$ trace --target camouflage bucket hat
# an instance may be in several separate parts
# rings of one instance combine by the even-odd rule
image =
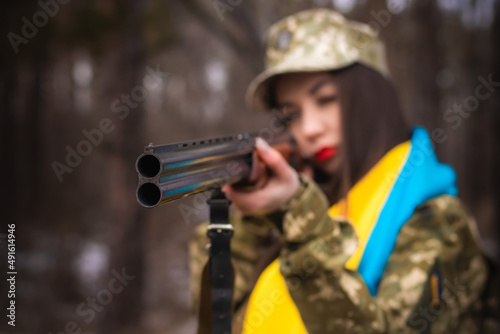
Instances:
[[[361,63],[378,71],[387,77],[389,76],[385,55],[385,49],[376,31],[366,24],[348,20],[337,12],[327,9],[314,9],[301,12],[283,19],[271,26],[266,33],[267,38],[266,53],[266,68],[249,85],[246,96],[247,103],[252,109],[263,110],[268,110],[272,107],[268,105],[269,95],[269,83],[270,79],[280,74],[295,72],[309,72],[341,69],[357,62]]]

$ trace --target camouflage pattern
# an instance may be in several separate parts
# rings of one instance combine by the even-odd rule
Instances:
[[[386,266],[376,297],[372,297],[359,273],[345,269],[344,265],[357,246],[357,237],[351,224],[341,218],[333,219],[327,214],[328,205],[326,197],[317,184],[305,175],[300,174],[301,186],[278,217],[282,217],[282,221],[265,216],[242,216],[234,211],[231,217],[235,230],[232,246],[233,259],[236,270],[235,307],[237,320],[241,319],[242,303],[249,296],[256,277],[255,268],[259,260],[271,243],[272,238],[277,235],[284,244],[280,254],[281,265],[280,270],[286,281],[288,289],[298,309],[309,333],[465,333],[469,334],[494,332],[495,319],[482,319],[483,297],[488,275],[487,263],[480,248],[474,220],[466,211],[458,198],[445,195],[430,200],[418,207],[412,217],[401,229],[392,254]],[[208,240],[206,236],[206,223],[198,227],[190,245],[191,263],[191,284],[194,304],[198,305],[200,274],[207,257],[205,249]],[[431,276],[440,275],[441,292],[438,299],[432,297]],[[498,305],[496,299],[490,296],[488,303]]]
[[[269,79],[279,74],[294,72],[322,71],[340,69],[356,62],[366,65],[389,77],[388,67],[386,63],[384,46],[378,38],[377,33],[369,25],[347,20],[340,13],[327,9],[311,9],[285,18],[272,25],[267,32],[266,61],[266,69],[252,81],[247,91],[247,101],[250,107],[259,110],[267,110],[271,107],[266,103],[269,90],[267,86]]]
[[[251,289],[257,278],[255,272],[255,267],[259,262],[277,236],[274,226],[271,220],[263,216],[242,216],[238,211],[232,210],[230,213],[230,220],[234,227],[234,233],[231,243],[231,254],[235,272],[234,302],[236,306],[247,297]],[[189,245],[190,261],[190,290],[192,294],[192,307],[198,314],[200,286],[202,270],[208,258],[208,246],[210,241],[206,234],[207,230],[208,222],[205,222],[197,227]]]

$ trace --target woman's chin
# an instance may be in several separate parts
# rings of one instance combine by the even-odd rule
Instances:
[[[340,160],[338,155],[335,155],[323,161],[315,162],[316,167],[325,173],[330,175],[333,176],[334,174],[338,174],[341,165]]]

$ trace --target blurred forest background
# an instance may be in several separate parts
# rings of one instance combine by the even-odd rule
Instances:
[[[317,7],[337,8],[350,18],[377,25],[387,46],[390,68],[410,120],[431,130],[442,127],[449,139],[435,146],[441,160],[452,165],[458,173],[460,195],[477,219],[484,246],[498,259],[500,180],[499,176],[500,114],[500,87],[491,87],[491,95],[474,106],[475,88],[484,80],[500,81],[500,3],[495,0],[288,0],[181,0],[26,1],[3,0],[0,5],[3,40],[0,64],[0,160],[1,252],[6,255],[7,224],[16,223],[16,327],[7,326],[5,312],[7,305],[5,278],[1,280],[1,333],[60,333],[80,330],[84,333],[194,333],[196,325],[189,306],[187,243],[194,226],[208,217],[202,198],[194,196],[154,209],[142,209],[135,200],[136,179],[135,160],[149,142],[158,144],[258,129],[266,126],[269,116],[252,113],[244,106],[244,92],[251,79],[263,68],[261,43],[265,29],[276,20],[300,10]],[[473,109],[468,117],[460,116],[460,122],[445,122],[443,116],[453,105],[466,103]],[[120,292],[110,294],[109,282],[122,270],[131,277]],[[68,150],[79,150],[87,155],[65,167]],[[100,128],[104,129],[90,147],[80,143]],[[7,273],[6,260],[2,256],[1,271]],[[94,313],[88,304],[98,296]],[[187,213],[182,208],[193,208]]]

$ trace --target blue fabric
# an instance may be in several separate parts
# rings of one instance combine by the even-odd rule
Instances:
[[[452,167],[445,164],[439,163],[435,154],[430,137],[425,129],[421,127],[414,127],[412,134],[410,152],[403,168],[397,178],[369,238],[358,269],[365,281],[372,296],[376,295],[381,277],[387,262],[393,250],[398,235],[401,228],[412,216],[416,207],[422,204],[426,201],[444,194],[457,196],[456,175]]]

